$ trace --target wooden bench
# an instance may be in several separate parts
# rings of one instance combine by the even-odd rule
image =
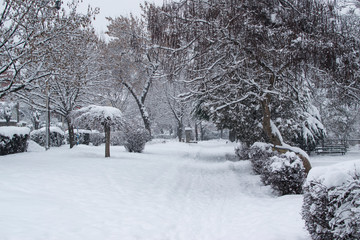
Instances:
[[[341,153],[343,155],[347,152],[346,147],[343,145],[325,145],[327,146],[317,147],[315,149],[315,153],[320,154],[330,154]]]

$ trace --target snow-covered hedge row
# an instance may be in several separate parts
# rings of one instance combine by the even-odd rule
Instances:
[[[260,174],[262,182],[266,185],[270,185],[273,189],[281,195],[292,194],[298,194],[302,193],[302,186],[306,178],[305,169],[302,160],[293,152],[287,152],[283,154],[273,150],[273,146],[271,144],[261,143],[258,142],[249,148],[241,144],[236,150],[237,156],[241,159],[249,159],[252,164],[253,170],[256,174]]]
[[[98,146],[104,143],[105,143],[105,135],[104,133],[96,132],[92,132],[94,133],[90,134],[90,144],[91,142],[94,146]]]
[[[264,143],[256,142],[250,147],[248,155],[250,160],[252,164],[253,169],[256,174],[262,174],[264,170],[265,165],[270,159],[270,158],[280,154],[277,152],[272,150],[272,146],[273,145]]]
[[[124,137],[125,139],[124,132],[122,131],[113,131],[115,132],[111,132],[111,134],[110,141],[112,146],[117,146],[124,145]]]
[[[60,128],[56,127],[50,127],[50,146],[53,147],[58,147],[62,145],[64,141],[64,133]],[[43,128],[36,130],[32,131],[30,134],[30,139],[42,146],[45,146],[46,144],[46,129],[44,126]]]
[[[74,139],[76,144],[83,144],[87,145],[91,144],[95,146],[98,146],[105,142],[105,137],[104,133],[100,133],[100,132],[96,130],[78,129],[74,129]],[[69,135],[67,130],[65,133],[65,138],[67,143],[69,143]]]
[[[26,127],[0,127],[0,155],[5,155],[14,153],[25,152],[27,149],[27,145],[28,145],[27,141],[29,137],[29,135],[30,129]]]
[[[89,145],[90,143],[90,137],[92,133],[92,131],[90,130],[86,130],[80,129],[82,130],[74,130],[75,140],[76,144],[82,144]],[[67,133],[67,140],[69,143],[69,137]]]
[[[304,186],[304,199],[302,209],[302,216],[305,221],[306,227],[313,239],[320,240],[334,239],[341,240],[360,239],[360,161],[350,162],[337,164],[332,166],[315,168],[310,171],[306,184]]]

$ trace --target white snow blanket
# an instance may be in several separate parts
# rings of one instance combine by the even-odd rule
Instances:
[[[0,157],[0,239],[9,240],[158,240],[246,240],[310,240],[300,214],[302,199],[301,195],[278,197],[272,194],[270,188],[262,185],[258,176],[252,174],[250,161],[231,162],[235,145],[221,141],[201,142],[197,144],[158,141],[147,145],[143,154],[129,153],[122,147],[111,147],[111,158],[104,158],[104,146],[97,147],[81,145],[69,150],[68,146],[42,151],[32,143],[28,152]]]
[[[16,134],[17,135],[25,135],[30,133],[30,129],[26,127],[22,127],[8,126],[3,126],[5,127],[0,127],[0,135],[5,136],[11,138]]]
[[[307,181],[318,181],[324,185],[328,188],[340,186],[348,181],[353,181],[353,176],[360,176],[360,160],[355,160],[351,161],[343,162],[332,165],[314,168],[310,171],[308,176]]]

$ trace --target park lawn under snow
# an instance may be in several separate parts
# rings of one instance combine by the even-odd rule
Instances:
[[[111,158],[104,158],[104,146],[97,147],[81,145],[71,150],[66,146],[59,148],[53,148],[46,152],[32,145],[29,152],[0,157],[0,240],[82,240],[134,239],[179,240],[254,239],[293,240],[310,239],[300,215],[302,196],[298,195],[279,197],[275,196],[268,187],[262,185],[258,176],[252,175],[249,161],[233,162],[234,144],[223,141],[212,141],[193,144],[157,141],[148,143],[143,154],[128,153],[121,147],[111,147]],[[315,163],[323,161],[317,157]]]

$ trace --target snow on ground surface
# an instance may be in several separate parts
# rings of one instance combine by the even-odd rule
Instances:
[[[104,158],[104,146],[97,147],[81,145],[71,150],[66,146],[43,151],[32,142],[29,152],[0,157],[0,239],[5,240],[137,240],[223,240],[255,239],[270,240],[310,240],[300,215],[302,195],[275,197],[269,188],[262,185],[258,176],[252,175],[249,161],[232,162],[235,145],[224,141],[213,141],[190,144],[167,141],[156,141],[148,144],[143,154],[125,152],[124,147],[111,147],[111,158]],[[336,161],[336,157],[326,160],[316,156],[313,166]]]
[[[7,126],[5,127],[0,127],[0,135],[10,137],[8,138],[12,138],[14,134],[19,135],[25,135],[30,133],[30,129],[26,127],[17,127],[13,126],[11,127]]]
[[[318,155],[314,154],[310,156],[311,160],[312,167],[325,166],[332,165],[338,163],[343,163],[349,161],[360,160],[360,145],[355,145],[357,146],[353,146],[348,149],[346,154],[345,155],[337,154],[328,154]]]

